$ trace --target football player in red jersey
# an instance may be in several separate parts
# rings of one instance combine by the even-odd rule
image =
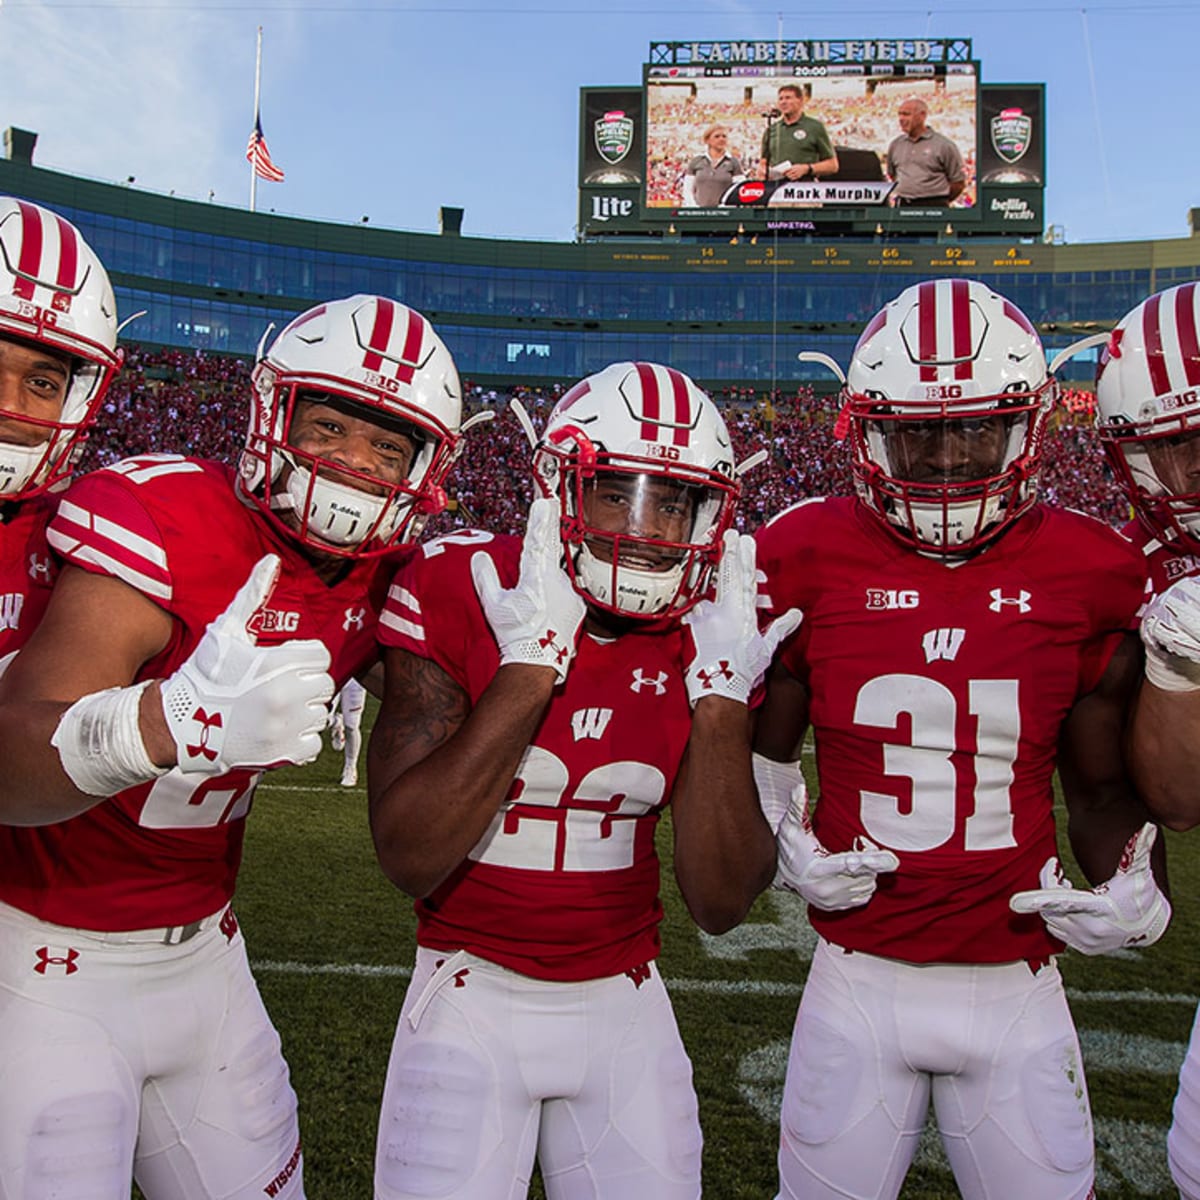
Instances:
[[[440,486],[459,442],[460,386],[449,352],[422,316],[386,298],[357,296],[315,307],[290,322],[255,368],[249,429],[237,473],[215,462],[163,454],[134,458],[82,478],[60,503],[48,540],[66,562],[42,622],[0,682],[0,796],[6,806],[64,803],[77,814],[56,824],[0,827],[0,1197],[126,1195],[133,1177],[149,1200],[197,1200],[304,1195],[296,1104],[278,1039],[260,1000],[230,903],[254,788],[265,768],[316,756],[334,688],[378,660],[375,626],[400,545],[444,499]],[[139,709],[157,716],[157,736],[142,740]]]
[[[715,933],[735,925],[774,873],[774,844],[756,803],[750,764],[748,699],[776,644],[800,618],[791,613],[760,636],[756,623],[753,542],[730,529],[737,489],[730,437],[712,401],[680,372],[655,364],[617,363],[573,386],[555,407],[533,457],[538,491],[523,539],[467,531],[432,541],[398,573],[380,622],[387,685],[368,751],[368,785],[376,849],[386,874],[417,901],[419,951],[390,1058],[379,1129],[375,1184],[379,1198],[524,1196],[537,1157],[549,1197],[663,1200],[699,1197],[701,1136],[689,1064],[656,963],[661,912],[654,830],[664,805],[672,803],[676,877],[698,924]]]
[[[781,1115],[780,1194],[784,1199],[897,1196],[932,1104],[963,1197],[1088,1198],[1093,1189],[1094,1143],[1079,1048],[1054,957],[1068,944],[1088,954],[1156,940],[1171,913],[1150,866],[1155,828],[1128,783],[1120,755],[1121,733],[1142,666],[1133,625],[1144,592],[1141,556],[1119,535],[1090,518],[1036,503],[1042,441],[1057,390],[1034,327],[1013,304],[973,280],[939,280],[909,288],[868,323],[853,353],[843,394],[858,497],[808,501],[778,515],[758,534],[768,611],[799,606],[805,619],[773,670],[755,738],[760,789],[787,813],[779,833],[782,881],[807,898],[819,938],[794,1029]],[[1087,878],[1104,887],[1067,890],[1057,860],[1052,778],[1058,765],[1073,852]],[[799,783],[799,747],[812,726],[820,788],[810,828]]]
[[[1200,824],[1200,791],[1195,782],[1200,764],[1200,286],[1190,283],[1150,296],[1119,321],[1101,356],[1097,378],[1098,432],[1136,515],[1124,532],[1142,550],[1153,596],[1141,621],[1149,685],[1140,691],[1131,732],[1131,767],[1149,809],[1169,827],[1183,831]],[[1200,1200],[1200,1018],[1198,1014],[1182,1069],[1167,1144],[1171,1176],[1185,1200]]]
[[[0,197],[0,673],[36,627],[49,598],[58,567],[46,546],[45,529],[83,447],[88,429],[124,357],[117,347],[117,314],[112,289],[104,268],[74,226],[60,216],[31,203],[10,197]]]

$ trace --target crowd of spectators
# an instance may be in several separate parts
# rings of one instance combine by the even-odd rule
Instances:
[[[250,383],[249,366],[242,360],[195,351],[142,349],[128,346],[125,372],[111,389],[81,466],[87,471],[138,453],[171,452],[234,462],[244,438]],[[731,430],[737,463],[764,449],[767,458],[745,476],[738,523],[749,532],[791,504],[809,496],[849,493],[853,489],[847,448],[837,436],[837,398],[804,386],[771,395],[759,389],[727,388],[714,395]],[[530,495],[530,442],[509,404],[517,399],[540,432],[562,388],[515,385],[505,392],[466,384],[468,411],[494,410],[495,419],[468,432],[463,452],[449,479],[450,509],[429,522],[427,534],[444,533],[461,526],[476,526],[496,532],[520,532]],[[1103,457],[1094,430],[1094,397],[1084,389],[1064,390],[1045,448],[1042,495],[1051,503],[1088,512],[1113,525],[1123,524],[1129,511]]]

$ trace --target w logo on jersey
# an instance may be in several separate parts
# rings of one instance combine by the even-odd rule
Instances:
[[[0,596],[0,632],[18,628],[23,605],[24,597],[23,593],[7,593]]]
[[[613,715],[613,710],[609,708],[587,708],[574,711],[571,722],[575,742],[587,739],[601,739]]]
[[[965,638],[965,628],[939,628],[927,632],[922,638],[922,646],[927,664],[937,660],[954,661]]]

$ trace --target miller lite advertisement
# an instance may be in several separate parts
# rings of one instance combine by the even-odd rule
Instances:
[[[987,186],[1044,186],[1044,87],[1040,85],[987,85],[981,89],[981,129],[979,163],[980,182]]]

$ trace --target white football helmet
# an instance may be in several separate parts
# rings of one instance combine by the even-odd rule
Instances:
[[[0,502],[19,499],[64,485],[86,441],[88,427],[123,359],[117,347],[117,317],[113,291],[105,269],[72,223],[40,206],[11,197],[0,197],[0,336],[72,356],[72,370],[62,408],[57,420],[38,419],[26,414],[0,410]],[[34,426],[38,440],[33,445],[3,441],[2,427]]]
[[[968,554],[989,543],[1035,502],[1045,426],[1058,395],[1037,332],[1017,306],[979,282],[951,279],[925,282],[905,290],[868,323],[855,348],[846,377],[844,418],[849,429],[858,496],[900,540],[926,553],[950,557]]]
[[[239,467],[244,492],[273,522],[311,548],[327,553],[359,558],[382,553],[418,534],[426,519],[446,506],[443,482],[459,452],[462,402],[458,373],[446,346],[421,314],[395,301],[380,296],[360,295],[316,306],[292,320],[253,369],[254,393],[249,428]],[[289,438],[297,401],[317,400],[412,439],[416,452],[406,480],[394,485],[290,445]],[[361,487],[347,482],[348,477],[361,480]]]
[[[1190,553],[1200,553],[1200,445],[1188,445],[1200,438],[1200,286],[1190,283],[1155,294],[1131,310],[1115,327],[1099,360],[1096,388],[1099,415],[1097,429],[1115,472],[1141,520],[1162,540],[1183,545]]]
[[[663,618],[683,615],[711,590],[724,532],[731,524],[738,492],[730,434],[713,401],[680,371],[653,363],[617,362],[572,386],[555,407],[534,453],[534,476],[543,494],[560,497],[566,569],[576,589],[595,607],[624,616]],[[600,504],[617,513],[616,527],[600,518]]]

